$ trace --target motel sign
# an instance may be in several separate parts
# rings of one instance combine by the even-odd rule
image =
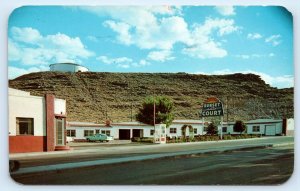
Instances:
[[[203,104],[202,111],[202,117],[219,116],[223,116],[223,105],[221,101],[217,98],[213,97],[209,97]]]

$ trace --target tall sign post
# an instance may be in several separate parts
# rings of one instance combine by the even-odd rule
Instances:
[[[204,122],[204,117],[221,116],[221,129],[220,134],[222,140],[223,122],[223,117],[224,113],[223,108],[223,104],[218,98],[214,97],[209,97],[204,101],[202,109],[202,113],[201,114],[203,122]],[[204,126],[204,123],[203,124]]]

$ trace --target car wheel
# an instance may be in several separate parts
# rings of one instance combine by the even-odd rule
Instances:
[[[90,139],[87,139],[87,142],[90,142]]]

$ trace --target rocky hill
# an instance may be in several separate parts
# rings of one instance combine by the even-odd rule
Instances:
[[[235,120],[239,119],[246,120],[260,118],[270,118],[293,117],[293,88],[283,89],[279,89],[271,87],[261,80],[259,76],[252,74],[246,74],[218,75],[212,76],[181,73],[103,73],[97,72],[75,73],[47,72],[41,72],[24,75],[9,81],[9,87],[31,92],[32,95],[42,96],[46,93],[55,94],[56,97],[67,100],[67,113],[69,121],[87,121],[100,123],[108,118],[115,122],[120,121],[127,121],[134,120],[139,107],[146,96],[157,95],[164,95],[172,99],[175,105],[175,119],[200,119],[199,113],[203,101],[210,96],[215,96],[222,100],[225,106],[225,112],[224,120]]]

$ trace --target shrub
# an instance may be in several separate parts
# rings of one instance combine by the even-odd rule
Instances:
[[[213,135],[217,134],[218,130],[217,132],[217,127],[213,122],[209,124],[207,128],[207,134],[212,135]]]
[[[244,132],[246,129],[247,128],[243,121],[236,121],[236,122],[233,127],[233,130],[236,132],[240,132],[241,135],[243,131]]]

